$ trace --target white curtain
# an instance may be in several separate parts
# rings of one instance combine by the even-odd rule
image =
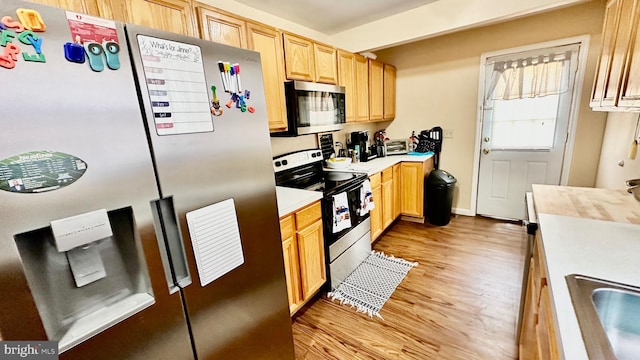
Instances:
[[[485,100],[507,100],[539,97],[566,92],[569,85],[571,56],[573,49],[553,49],[563,51],[537,55],[525,54],[521,57],[513,56],[509,59],[501,57],[487,59],[487,65],[490,75],[485,94]]]

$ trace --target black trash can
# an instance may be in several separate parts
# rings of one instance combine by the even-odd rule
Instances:
[[[440,170],[433,170],[425,180],[425,199],[424,203],[426,208],[425,212],[430,224],[443,226],[448,224],[450,220],[454,188],[457,181],[455,177],[446,171]]]

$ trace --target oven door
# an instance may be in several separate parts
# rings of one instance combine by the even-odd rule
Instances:
[[[351,226],[336,233],[333,232],[333,221],[334,217],[333,204],[333,196],[331,195],[325,196],[322,201],[323,221],[323,227],[325,242],[327,247],[334,243],[348,233],[359,224],[369,218],[369,214],[360,215],[359,210],[361,202],[361,196],[360,191],[362,186],[362,182],[358,182],[343,191],[347,193],[348,204],[351,221]]]

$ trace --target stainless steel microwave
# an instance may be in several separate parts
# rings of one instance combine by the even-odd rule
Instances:
[[[289,82],[285,82],[285,91],[288,125],[287,131],[271,133],[272,136],[296,136],[324,132],[337,131],[342,129],[346,123],[345,100],[345,88],[341,86],[300,81],[293,81]]]

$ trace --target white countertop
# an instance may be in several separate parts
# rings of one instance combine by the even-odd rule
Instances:
[[[398,163],[403,162],[423,162],[434,156],[432,153],[427,155],[393,155],[375,159],[365,162],[352,163],[347,169],[334,169],[324,168],[325,171],[361,172],[365,172],[370,176]]]
[[[277,204],[279,217],[281,217],[295,211],[312,203],[322,198],[323,196],[322,192],[305,190],[285,187],[276,186]]]
[[[566,360],[580,360],[588,358],[565,278],[568,274],[579,274],[640,287],[640,225],[604,221],[541,213],[537,215],[542,238],[543,250],[547,265],[549,285],[554,305],[558,334]]]

